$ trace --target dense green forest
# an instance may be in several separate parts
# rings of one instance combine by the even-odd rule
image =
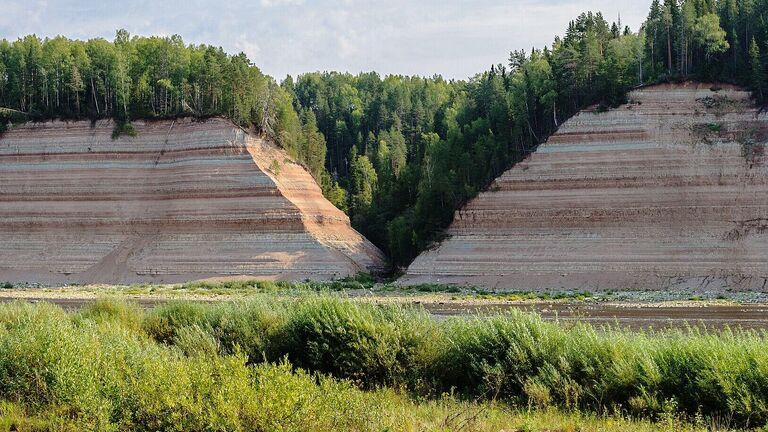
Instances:
[[[271,138],[304,163],[322,185],[325,196],[349,214],[355,227],[388,253],[395,265],[404,265],[441,236],[456,210],[506,169],[529,154],[566,119],[585,106],[597,105],[599,110],[622,103],[629,88],[646,83],[693,78],[731,82],[751,87],[758,102],[765,102],[768,95],[768,0],[653,0],[646,23],[636,33],[619,22],[610,23],[599,13],[584,13],[570,23],[563,37],[557,37],[549,48],[511,52],[509,60],[465,81],[375,74],[310,73],[278,82],[260,72],[243,54],[227,55],[222,49],[203,45],[185,45],[180,37],[132,37],[121,29],[112,42],[101,39],[77,41],[60,37],[42,40],[34,35],[12,42],[0,40],[0,114],[7,119],[87,118],[114,117],[120,125],[129,125],[130,119],[181,116],[224,116]]]

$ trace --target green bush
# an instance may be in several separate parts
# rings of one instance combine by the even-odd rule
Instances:
[[[135,128],[131,122],[127,120],[123,120],[117,119],[115,123],[111,137],[114,141],[122,136],[134,137],[137,136],[137,132]]]
[[[261,301],[250,301],[218,305],[210,307],[201,325],[208,330],[218,343],[222,354],[233,354],[241,352],[246,355],[250,362],[255,363],[261,362],[268,358],[276,361],[280,359],[280,353],[272,353],[277,340],[276,333],[284,326],[285,314],[282,305],[277,302],[268,303]]]
[[[74,317],[74,322],[79,323],[93,321],[97,323],[113,322],[117,322],[129,329],[135,331],[141,330],[144,322],[144,314],[142,310],[134,304],[130,303],[118,298],[98,298],[94,304],[87,306],[76,315]]]
[[[159,306],[150,314],[144,322],[143,326],[146,332],[154,339],[159,342],[170,343],[174,340],[177,331],[181,328],[188,326],[203,324],[207,313],[205,305],[189,302],[175,301]]]
[[[213,350],[202,349],[212,340],[205,332],[192,332],[189,326],[174,333],[174,342],[194,350],[183,350],[157,344],[123,323],[118,314],[100,314],[92,312],[96,307],[71,319],[61,309],[46,305],[15,304],[0,306],[0,396],[0,429],[49,430],[200,431],[224,430],[295,431],[384,429],[372,424],[383,420],[375,414],[374,402],[350,384],[292,369],[291,365],[262,364],[257,367],[248,367],[244,355],[220,356]],[[178,312],[185,309],[176,306],[174,316],[189,316]]]
[[[212,340],[204,341],[204,333],[212,338],[221,355],[241,353],[246,355],[250,362],[260,362],[267,358],[277,360],[281,359],[282,354],[269,355],[274,349],[274,345],[278,339],[274,334],[284,326],[285,314],[279,302],[252,301],[208,305],[196,304],[184,302],[173,302],[154,309],[144,322],[144,330],[156,341],[169,344],[178,344],[182,341],[187,341],[196,333],[203,344],[210,344]],[[184,351],[193,350],[192,346],[185,346]]]
[[[518,312],[486,320],[452,320],[446,327],[450,347],[442,358],[440,382],[446,387],[455,387],[476,396],[501,396],[532,405],[549,404],[571,409],[576,408],[602,412],[621,407],[639,415],[661,416],[672,401],[678,411],[692,415],[698,413],[733,418],[741,423],[765,424],[768,419],[768,343],[763,333],[729,331],[703,334],[695,330],[668,332],[657,334],[633,334],[610,329],[598,330],[588,325],[579,325],[568,330],[556,324],[543,322],[539,317]]]
[[[692,416],[698,414],[731,418],[744,424],[768,423],[768,338],[762,333],[732,331],[705,333],[692,330],[657,333],[631,333],[612,328],[598,329],[588,325],[564,326],[543,321],[539,316],[515,311],[488,318],[453,318],[439,323],[421,311],[398,306],[363,304],[335,297],[313,296],[297,300],[267,300],[206,306],[176,303],[159,308],[147,317],[144,329],[158,341],[178,345],[183,352],[195,354],[197,344],[204,353],[217,350],[222,354],[244,354],[250,363],[288,359],[298,367],[354,381],[359,387],[371,388],[386,386],[407,388],[420,394],[436,395],[452,391],[471,398],[502,399],[529,406],[550,406],[601,413],[619,410],[658,419],[670,410]]]
[[[727,331],[706,333],[694,329],[653,333],[631,333],[617,329],[549,323],[532,314],[516,312],[491,317],[435,321],[423,311],[396,306],[367,304],[330,296],[313,296],[300,299],[272,298],[243,302],[210,304],[173,302],[146,312],[128,303],[102,299],[78,314],[68,314],[55,306],[17,303],[0,305],[0,427],[4,418],[49,426],[55,430],[254,430],[380,430],[393,425],[382,413],[403,409],[401,398],[381,390],[364,394],[355,387],[407,389],[422,395],[438,396],[446,392],[473,399],[497,399],[517,405],[548,409],[552,407],[601,414],[619,412],[665,421],[681,416],[726,419],[740,425],[764,425],[768,420],[768,338],[763,332]],[[339,382],[318,372],[352,380]]]
[[[719,132],[723,129],[723,125],[720,123],[707,123],[706,126],[709,132],[715,133]]]
[[[380,307],[360,305],[334,298],[318,297],[301,301],[290,312],[284,327],[278,334],[278,352],[285,353],[292,362],[301,367],[326,373],[330,373],[337,377],[351,379],[367,387],[386,385],[401,385],[412,383],[423,374],[429,354],[430,338],[437,336],[437,328],[427,314],[409,311],[395,306]]]

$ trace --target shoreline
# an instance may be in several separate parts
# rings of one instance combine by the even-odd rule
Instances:
[[[683,299],[661,299],[641,293],[620,297],[613,295],[581,297],[575,296],[524,298],[523,293],[504,293],[490,294],[436,292],[428,293],[377,289],[313,290],[298,287],[269,290],[260,289],[184,288],[177,285],[129,286],[94,285],[89,286],[46,288],[24,288],[0,290],[0,303],[25,302],[33,303],[48,302],[69,311],[78,311],[95,303],[98,299],[113,298],[132,302],[143,308],[151,309],[173,301],[188,301],[198,303],[220,303],[257,300],[273,301],[298,299],[319,295],[332,295],[362,303],[420,308],[435,319],[446,319],[455,317],[482,318],[519,311],[537,314],[544,320],[557,322],[567,326],[584,323],[603,328],[623,329],[633,331],[684,329],[693,327],[717,331],[725,328],[768,331],[768,302],[757,301],[762,293],[754,293],[754,297],[743,303],[734,298],[697,300]]]

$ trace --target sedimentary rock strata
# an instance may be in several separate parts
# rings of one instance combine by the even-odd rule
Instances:
[[[457,212],[446,242],[419,257],[408,270],[404,283],[438,282],[520,289],[663,289],[667,288],[708,289],[768,289],[768,159],[764,150],[768,135],[768,117],[753,107],[747,92],[733,88],[691,83],[645,87],[631,93],[629,104],[605,113],[583,111],[570,120],[529,158],[504,174],[486,191]]]
[[[348,217],[325,200],[311,175],[281,150],[220,119],[198,122],[190,120],[135,122],[137,136],[112,139],[112,122],[50,122],[24,125],[11,129],[0,138],[0,280],[52,283],[77,282],[131,283],[136,282],[174,282],[205,278],[246,276],[275,279],[325,279],[344,276],[382,266],[382,253],[350,227]]]

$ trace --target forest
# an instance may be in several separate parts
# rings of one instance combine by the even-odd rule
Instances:
[[[458,209],[504,171],[529,154],[574,113],[589,106],[602,111],[623,102],[629,89],[648,83],[694,79],[735,83],[751,89],[758,104],[768,101],[768,0],[653,0],[646,22],[636,31],[607,19],[600,13],[585,12],[570,22],[564,34],[547,47],[512,51],[508,59],[466,80],[447,80],[441,77],[381,76],[374,72],[356,74],[317,71],[278,81],[262,73],[244,54],[230,55],[221,48],[204,45],[186,45],[181,37],[140,37],[119,29],[114,39],[71,40],[63,37],[41,39],[33,34],[14,41],[0,40],[0,132],[11,121],[115,118],[116,134],[131,133],[130,120],[142,118],[199,117],[222,116],[269,138],[300,160],[320,183],[327,198],[349,215],[354,226],[387,253],[395,269],[408,264],[417,254],[438,240]]]

